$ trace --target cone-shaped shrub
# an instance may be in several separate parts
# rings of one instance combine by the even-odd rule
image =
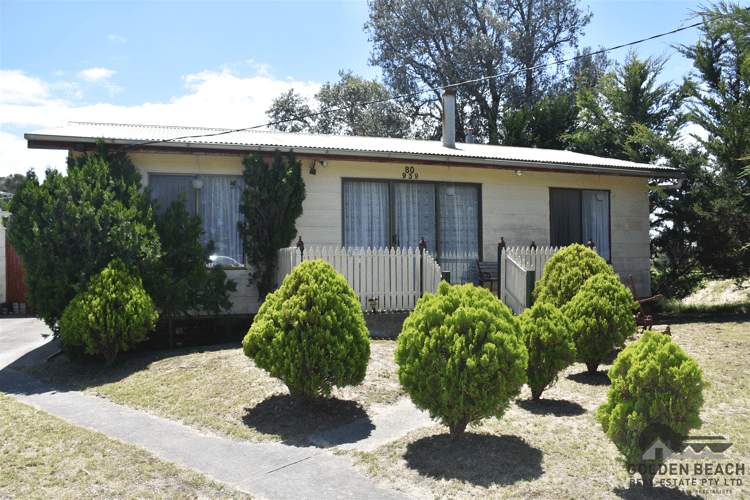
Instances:
[[[147,332],[154,328],[158,316],[153,302],[143,288],[140,277],[130,272],[121,260],[115,259],[100,273],[92,277],[85,290],[78,293],[64,311],[59,322],[60,334],[64,342],[71,345],[84,346],[88,354],[102,354],[110,366],[119,352],[127,350],[135,344],[147,338]]]
[[[333,386],[357,385],[364,379],[370,354],[370,340],[359,301],[344,277],[329,264],[321,260],[303,262],[286,277],[280,289],[268,294],[243,342],[244,353],[255,361],[256,365],[286,384],[292,396],[300,403],[311,403],[317,398],[330,395]]]
[[[599,364],[613,351],[615,346],[623,346],[626,338],[636,332],[633,310],[637,305],[630,292],[615,275],[602,274],[591,277],[587,280],[573,299],[561,309],[571,322],[574,340],[578,356],[586,365],[589,373],[596,373]]]
[[[599,407],[597,415],[605,433],[614,443],[623,455],[625,464],[631,472],[639,471],[646,486],[652,486],[653,477],[667,456],[654,453],[653,446],[658,438],[673,451],[679,453],[681,437],[686,436],[691,429],[698,429],[702,424],[699,414],[703,401],[702,390],[710,384],[702,380],[702,374],[696,362],[666,335],[646,330],[641,338],[624,349],[617,358],[609,372],[611,382],[607,402]]]
[[[507,307],[486,289],[467,285],[452,287],[443,281],[435,294],[425,294],[404,323],[395,353],[400,383],[417,407],[428,410],[432,418],[440,419],[449,429],[453,441],[459,439],[468,423],[492,416],[502,417],[511,399],[517,396],[526,380],[527,352],[522,340],[518,321]]]
[[[573,244],[558,251],[546,264],[544,268],[542,278],[536,285],[534,290],[535,302],[547,303],[560,308],[572,299],[586,280],[591,277],[598,274],[605,274],[614,276],[614,272],[604,259],[598,255],[592,250],[580,244]]]
[[[528,384],[531,390],[532,399],[539,399],[543,391],[550,386],[557,380],[558,372],[573,364],[576,359],[576,351],[572,335],[571,325],[567,318],[556,308],[548,304],[537,303],[523,312],[519,318],[524,342],[529,354],[527,373]]]

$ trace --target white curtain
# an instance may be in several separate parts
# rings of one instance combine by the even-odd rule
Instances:
[[[384,182],[360,181],[345,181],[343,187],[344,201],[344,247],[385,248],[389,247],[389,194],[388,183]]]
[[[237,227],[238,222],[244,220],[239,211],[239,206],[244,185],[243,177],[239,176],[204,175],[199,178],[204,181],[203,187],[199,191],[199,212],[202,217],[205,232],[200,241],[205,247],[210,239],[215,243],[215,255],[229,258],[218,261],[226,265],[244,265],[243,246]],[[238,264],[232,263],[230,258]],[[235,185],[231,186],[234,180]]]
[[[474,186],[457,185],[449,187],[454,187],[454,194],[449,196],[446,191],[447,186],[440,186],[439,190],[440,202],[440,259],[441,266],[452,270],[451,282],[455,284],[475,281],[476,267],[474,254],[478,255],[479,245],[479,198],[478,187]],[[453,253],[470,255],[456,257]]]
[[[435,196],[435,188],[433,184],[399,182],[394,184],[395,212],[395,230],[397,238],[397,245],[401,247],[417,249],[421,238],[424,237],[428,251],[434,252],[436,245]]]
[[[155,175],[150,175],[151,198],[159,201],[159,213],[163,213],[169,206],[172,200],[176,199],[181,191],[184,193],[186,198],[186,208],[191,217],[195,215],[195,198],[194,189],[192,186],[193,176]]]
[[[610,233],[609,222],[609,192],[603,191],[582,191],[582,234],[583,244],[586,244],[590,238],[593,240],[598,254],[609,262],[611,261],[610,254],[610,244],[609,237]]]

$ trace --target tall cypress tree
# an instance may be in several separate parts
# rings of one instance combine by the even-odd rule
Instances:
[[[245,220],[238,223],[238,230],[243,240],[244,250],[250,269],[249,283],[257,285],[260,301],[264,300],[267,294],[275,289],[275,274],[278,250],[288,246],[297,235],[296,220],[302,213],[302,204],[306,196],[305,184],[301,174],[301,162],[297,161],[293,152],[289,151],[288,160],[284,160],[280,151],[276,150],[274,161],[269,164],[261,156],[254,154],[243,159],[243,177],[245,185],[239,209]]]

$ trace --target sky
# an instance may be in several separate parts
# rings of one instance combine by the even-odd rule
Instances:
[[[289,1],[288,0],[214,2],[192,1],[90,1],[74,2],[0,1],[0,177],[33,169],[41,181],[48,166],[64,172],[66,152],[28,149],[23,134],[75,121],[230,128],[251,127],[267,123],[266,111],[274,98],[291,89],[310,97],[325,83],[339,81],[338,70],[350,70],[366,79],[381,78],[380,68],[367,65],[372,46],[363,27],[368,18],[367,0]],[[697,1],[581,0],[579,7],[594,14],[578,47],[614,47],[696,23],[688,17],[702,5]],[[663,78],[679,83],[690,70],[691,63],[670,47],[674,44],[694,44],[698,37],[697,27],[635,46],[640,57],[669,56]],[[623,61],[629,49],[622,48],[607,54],[614,61]]]

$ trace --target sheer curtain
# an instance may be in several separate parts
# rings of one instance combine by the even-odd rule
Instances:
[[[609,223],[609,192],[603,191],[582,191],[582,232],[583,244],[586,244],[590,238],[592,238],[598,254],[609,262],[611,261],[610,254],[610,245],[609,236],[610,232]],[[598,195],[602,200],[597,199]]]
[[[417,249],[423,235],[427,244],[427,250],[433,253],[436,249],[435,192],[434,184],[398,182],[394,184],[395,212],[395,229],[398,247]]]
[[[360,181],[345,181],[343,185],[344,235],[344,246],[371,248],[389,247],[389,194],[388,183],[384,182]]]
[[[244,182],[242,176],[204,175],[199,178],[204,181],[203,187],[199,191],[199,212],[202,217],[205,233],[201,238],[201,242],[205,247],[210,239],[215,242],[215,255],[230,258],[219,261],[223,265],[244,265],[243,246],[237,227],[237,223],[243,220],[239,208]],[[234,181],[236,186],[230,185]]]
[[[451,196],[447,195],[444,187],[440,186],[440,264],[452,272],[451,282],[460,283],[474,282],[476,271],[475,261],[477,257],[470,256],[461,258],[449,257],[448,254],[455,252],[459,253],[478,254],[479,246],[479,224],[478,220],[479,202],[478,187],[458,185],[455,188],[455,194]]]
[[[169,206],[172,200],[176,199],[181,191],[185,193],[186,197],[186,207],[191,217],[195,215],[195,192],[191,181],[195,178],[190,176],[158,175],[150,175],[151,198],[159,201],[160,208],[158,213],[163,213]]]

